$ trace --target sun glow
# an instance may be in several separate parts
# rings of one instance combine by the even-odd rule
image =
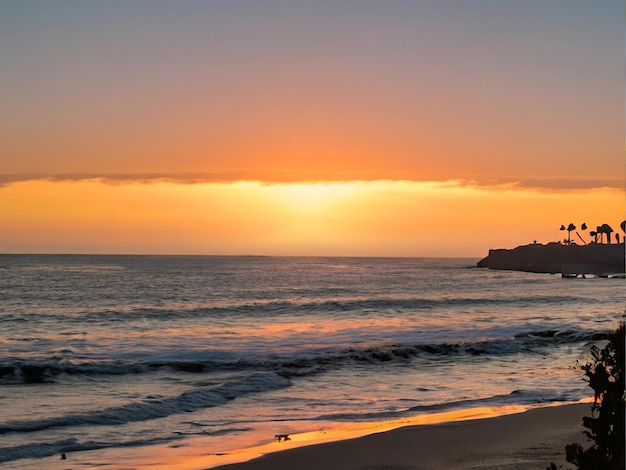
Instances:
[[[272,185],[271,189],[283,202],[297,212],[310,213],[333,210],[333,206],[355,195],[357,191],[354,184],[340,183],[298,183],[296,184],[290,184]]]
[[[97,180],[55,182],[38,180],[0,186],[0,248],[3,252],[231,254],[371,256],[460,256],[481,257],[488,249],[537,242],[544,243],[561,239],[560,224],[585,221],[590,227],[607,222],[617,229],[623,210],[623,192],[609,189],[552,192],[499,188],[478,188],[453,182],[439,183],[396,181],[363,181],[297,184],[274,184],[250,182],[183,184],[168,182],[110,184]]]

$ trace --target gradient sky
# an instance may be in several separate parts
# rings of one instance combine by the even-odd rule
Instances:
[[[485,256],[487,248],[563,239],[560,224],[617,225],[624,217],[624,26],[623,1],[554,0],[226,1],[156,1],[0,0],[0,103],[0,252],[152,253],[443,256]]]

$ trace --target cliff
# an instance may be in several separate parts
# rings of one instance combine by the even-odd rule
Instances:
[[[594,243],[587,245],[563,245],[559,243],[551,243],[546,245],[533,244],[522,246],[512,249],[490,249],[487,257],[478,262],[477,266],[493,269],[543,273],[585,274],[589,273],[598,275],[605,274],[625,273],[625,243],[611,245]]]

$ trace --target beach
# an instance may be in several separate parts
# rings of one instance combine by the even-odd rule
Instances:
[[[591,414],[591,402],[545,407],[516,412],[514,407],[495,410],[489,408],[460,410],[454,414],[425,417],[423,423],[441,419],[456,419],[451,421],[395,427],[398,423],[370,423],[369,427],[349,426],[322,431],[290,435],[291,440],[279,442],[271,436],[257,446],[221,452],[205,438],[190,439],[183,445],[162,444],[157,446],[128,448],[121,454],[118,449],[103,449],[87,452],[69,453],[64,461],[58,455],[41,460],[39,464],[50,470],[82,469],[104,467],[116,470],[266,470],[286,469],[311,470],[497,470],[543,470],[553,462],[566,469],[572,466],[565,461],[565,445],[578,442],[585,448],[591,445],[583,434],[582,418]],[[497,412],[510,414],[485,417]]]
[[[564,446],[578,441],[585,447],[589,445],[583,433],[582,417],[590,415],[590,403],[540,408],[504,416],[419,426],[410,426],[358,438],[276,452],[247,462],[219,467],[223,470],[259,470],[282,469],[366,470],[489,469],[521,470],[546,468],[551,462],[566,467]]]

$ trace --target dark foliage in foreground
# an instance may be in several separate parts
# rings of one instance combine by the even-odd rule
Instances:
[[[625,431],[624,396],[625,384],[624,369],[625,327],[623,322],[616,331],[610,335],[608,344],[601,350],[594,346],[591,352],[594,361],[581,366],[589,385],[594,391],[594,403],[592,407],[592,417],[583,417],[583,425],[587,429],[584,433],[594,444],[586,450],[579,444],[571,444],[566,446],[566,460],[576,465],[579,470],[624,470],[625,464]]]

